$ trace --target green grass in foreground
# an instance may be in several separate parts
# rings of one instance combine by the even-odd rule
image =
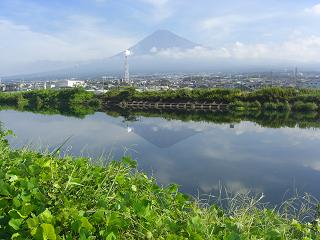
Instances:
[[[223,210],[214,205],[207,207],[201,206],[195,201],[180,193],[175,185],[164,188],[158,186],[154,180],[136,170],[136,163],[128,157],[124,157],[120,162],[113,161],[104,166],[91,165],[88,159],[67,157],[59,158],[49,154],[45,155],[25,149],[21,150],[12,150],[4,139],[4,133],[0,138],[0,239],[148,239],[226,239],[230,240],[247,239],[320,239],[320,225],[318,221],[311,223],[302,223],[296,220],[287,218],[274,210],[264,209],[259,209],[253,201],[251,204],[237,205],[236,210]]]

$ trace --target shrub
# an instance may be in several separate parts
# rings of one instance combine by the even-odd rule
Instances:
[[[101,100],[96,98],[92,98],[94,99],[90,99],[88,102],[88,104],[91,108],[92,107],[96,109],[100,108],[102,104]]]
[[[261,108],[262,107],[260,102],[256,100],[257,101],[252,102],[254,103],[249,103],[248,106],[249,109],[252,110],[260,110]]]
[[[277,110],[277,105],[274,103],[268,102],[263,104],[263,109],[266,110]]]
[[[290,111],[291,109],[291,108],[290,104],[286,101],[284,103],[282,102],[268,102],[263,104],[263,109],[267,111]]]
[[[18,108],[22,108],[28,104],[28,100],[24,98],[22,94],[18,94],[17,96],[16,94],[16,104]]]
[[[305,110],[305,112],[312,111],[316,111],[318,108],[317,104],[311,102],[307,103],[301,102],[302,101],[299,101],[295,102],[293,106],[293,110],[298,111],[304,112]]]
[[[244,111],[246,109],[247,105],[247,104],[241,101],[236,101],[229,104],[229,109],[231,110]]]
[[[288,101],[284,101],[286,102],[279,104],[278,109],[279,110],[286,111],[290,111],[291,110],[291,106]]]

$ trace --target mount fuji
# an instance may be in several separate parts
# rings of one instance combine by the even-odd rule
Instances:
[[[164,51],[170,49],[177,49],[183,51],[195,48],[196,47],[200,46],[200,45],[179,36],[170,31],[166,30],[159,30],[146,37],[133,46],[128,49],[132,54],[134,56],[149,55],[153,55],[158,52],[160,51]],[[122,53],[115,55],[118,56],[124,53]]]

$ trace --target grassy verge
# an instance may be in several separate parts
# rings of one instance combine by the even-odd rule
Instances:
[[[164,188],[156,184],[155,180],[136,170],[136,163],[128,157],[124,157],[121,161],[113,161],[104,166],[92,165],[88,159],[67,157],[59,158],[54,154],[42,154],[25,149],[19,150],[12,150],[4,138],[6,134],[1,134],[0,141],[0,239],[145,239],[295,239],[320,239],[320,225],[318,221],[310,223],[303,223],[279,213],[275,210],[257,207],[254,200],[248,200],[249,204],[238,203],[228,210],[223,210],[215,205],[207,206],[202,206],[197,202],[180,193],[176,185],[171,185]]]

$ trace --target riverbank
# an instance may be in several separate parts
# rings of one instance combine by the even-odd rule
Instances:
[[[125,121],[132,122],[137,121],[141,117],[160,117],[169,120],[179,120],[185,122],[203,122],[219,124],[229,124],[231,125],[245,121],[253,122],[262,127],[273,128],[280,128],[284,127],[293,128],[320,128],[320,113],[316,111],[306,112],[298,112],[290,110],[270,110],[266,111],[260,110],[244,110],[240,111],[234,110],[227,111],[208,109],[199,109],[171,108],[167,109],[151,108],[127,108],[114,106],[100,107],[96,108],[80,104],[76,107],[70,108],[52,108],[48,107],[36,108],[28,106],[20,107],[13,105],[0,105],[0,111],[5,111],[10,110],[22,112],[30,112],[45,115],[60,115],[74,117],[82,119],[97,112],[103,112],[114,117],[123,117]]]
[[[133,88],[124,87],[119,89],[113,89],[102,95],[95,95],[80,88],[56,90],[38,90],[26,92],[4,93],[0,93],[0,105],[14,106],[22,109],[41,110],[45,111],[54,109],[58,111],[73,112],[79,116],[84,115],[88,112],[102,110],[106,108],[119,107],[127,109],[162,109],[166,110],[170,109],[201,110],[215,110],[239,112],[248,111],[273,111],[286,112],[290,111],[297,112],[319,112],[320,108],[320,90],[312,89],[276,88],[265,88],[250,92],[237,89],[185,89],[161,91],[137,91]]]
[[[114,89],[106,93],[102,98],[106,105],[115,105],[127,108],[147,108],[152,109],[163,108],[168,109],[172,108],[197,109],[206,109],[236,111],[243,111],[247,110],[258,111],[256,110],[268,111],[273,110],[286,111],[290,110],[300,112],[318,111],[320,104],[320,90],[312,89],[278,88],[265,88],[250,92],[237,89],[192,89],[194,90],[185,89],[162,91],[151,91],[139,92],[132,88],[124,88],[122,89]]]
[[[59,148],[52,153],[42,154],[25,149],[13,151],[4,139],[5,134],[1,134],[0,143],[0,211],[1,215],[0,228],[0,239],[7,239],[113,239],[319,239],[320,227],[319,222],[302,223],[292,215],[272,209],[268,209],[259,204],[258,199],[251,199],[239,198],[223,210],[216,205],[204,205],[180,193],[176,185],[165,187],[159,186],[153,178],[147,177],[144,173],[137,171],[136,162],[125,156],[121,161],[113,161],[104,165],[96,163],[92,165],[92,160],[84,158],[59,157]]]

